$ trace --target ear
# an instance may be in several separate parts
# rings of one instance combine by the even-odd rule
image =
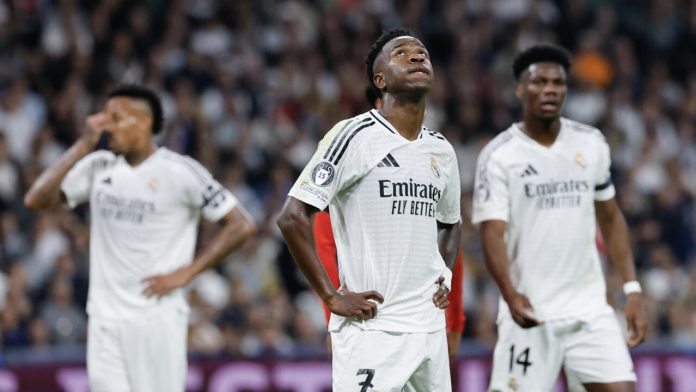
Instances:
[[[518,81],[516,85],[515,92],[515,94],[520,101],[523,99],[524,93],[524,88],[523,83],[522,81]]]
[[[383,90],[386,86],[386,82],[384,76],[381,72],[374,74],[373,78],[373,82],[374,84],[379,90]]]

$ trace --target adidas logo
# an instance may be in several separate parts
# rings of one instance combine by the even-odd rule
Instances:
[[[391,154],[389,154],[376,166],[381,167],[400,167],[400,166]]]
[[[103,180],[102,181],[103,184],[111,185],[112,184],[112,180],[111,177],[108,177]]]
[[[526,168],[523,172],[520,177],[522,178],[531,176],[535,175],[539,174],[538,173],[534,167],[530,164],[528,164]]]

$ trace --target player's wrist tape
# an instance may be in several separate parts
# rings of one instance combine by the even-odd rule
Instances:
[[[629,281],[631,282],[626,282],[623,286],[623,290],[626,296],[627,295],[635,293],[642,293],[642,289],[640,283],[637,281]]]

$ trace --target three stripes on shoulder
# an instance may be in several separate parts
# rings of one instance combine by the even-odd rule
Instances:
[[[376,166],[379,167],[401,167],[390,153]]]

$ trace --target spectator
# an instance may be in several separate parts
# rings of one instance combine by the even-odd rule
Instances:
[[[70,281],[57,275],[52,281],[49,297],[47,301],[40,311],[40,317],[49,329],[51,337],[51,343],[59,345],[69,345],[84,342],[86,335],[86,316],[83,309],[79,308],[75,303],[73,299],[73,294]]]

